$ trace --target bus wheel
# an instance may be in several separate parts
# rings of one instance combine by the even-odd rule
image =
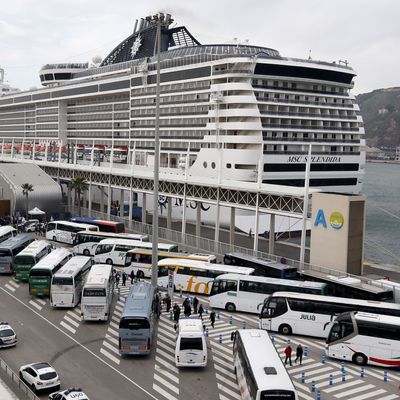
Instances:
[[[88,256],[90,256],[90,253],[88,249],[84,249],[83,254],[83,255]]]
[[[144,278],[144,274],[143,271],[139,270],[137,272],[137,277],[138,279],[142,279]]]
[[[225,307],[225,309],[229,312],[235,312],[236,310],[236,308],[234,304],[232,303],[227,303]]]
[[[352,358],[352,361],[356,364],[360,366],[363,366],[367,364],[367,358],[364,354],[360,353],[355,353]]]
[[[112,260],[111,259],[107,259],[106,262],[108,265],[112,265]]]
[[[290,326],[286,324],[284,324],[279,327],[279,333],[286,335],[290,335],[292,334],[292,330]]]

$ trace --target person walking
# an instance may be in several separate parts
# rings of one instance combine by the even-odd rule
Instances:
[[[135,273],[133,269],[132,269],[130,273],[131,285],[133,284],[135,277]]]
[[[173,317],[176,324],[178,323],[180,315],[180,310],[181,312],[180,308],[176,302],[173,307]]]
[[[120,275],[118,271],[115,276],[116,289],[117,288],[118,288],[120,280]]]
[[[296,349],[296,357],[295,362],[296,364],[298,359],[299,360],[299,364],[302,365],[303,349],[301,344],[298,344],[297,348]]]
[[[165,298],[166,310],[166,311],[168,314],[171,308],[171,299],[168,293]]]
[[[191,314],[191,308],[190,301],[187,301],[184,307],[184,313],[185,317],[189,318]]]
[[[198,309],[198,313],[201,319],[202,319],[202,316],[204,312],[204,309],[202,304],[200,304]]]
[[[198,307],[199,301],[197,297],[195,296],[194,295],[193,302],[193,310],[194,314],[197,314],[198,312]]]
[[[285,364],[286,366],[288,359],[289,361],[290,366],[292,366],[291,353],[292,355],[292,348],[289,343],[284,350],[285,358]]]
[[[216,311],[211,311],[210,314],[210,320],[212,328],[214,328],[216,315],[215,312]]]
[[[122,286],[126,286],[127,275],[124,271],[122,274]]]

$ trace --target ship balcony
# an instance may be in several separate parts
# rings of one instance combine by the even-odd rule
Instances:
[[[222,122],[217,123],[211,122],[207,123],[206,128],[208,130],[217,130],[217,128],[221,130],[242,131],[261,131],[262,129],[260,121],[256,122],[253,122],[246,120],[242,121]]]
[[[208,116],[212,118],[217,116],[215,115],[218,114],[219,118],[226,117],[236,117],[234,118],[249,117],[260,118],[260,114],[259,109],[255,106],[251,108],[238,108],[220,109],[217,114],[214,109],[208,111]]]
[[[290,116],[288,117],[294,116],[307,119],[314,118],[321,120],[339,119],[345,123],[347,119],[352,121],[356,120],[361,122],[362,120],[361,116],[353,115],[335,115],[319,113],[310,113],[306,112],[302,113],[297,112],[275,111],[266,110],[260,109],[260,112],[263,117],[271,115],[276,116]]]
[[[322,138],[292,138],[274,137],[270,137],[264,136],[263,139],[264,141],[277,142],[300,142],[315,143],[313,142],[319,143],[330,144],[330,143],[334,144],[345,143],[360,144],[360,139],[344,139]]]
[[[263,129],[264,128],[279,128],[280,130],[287,129],[299,131],[303,130],[310,131],[316,130],[331,131],[355,132],[360,132],[360,127],[355,128],[345,127],[326,127],[322,126],[306,125],[308,126],[303,125],[299,125],[277,124],[262,124]]]
[[[315,156],[324,156],[329,155],[341,157],[342,156],[358,156],[362,153],[358,152],[342,152],[344,151],[338,152],[314,152],[313,150],[312,155]],[[265,150],[264,149],[263,154],[278,155],[308,155],[308,149],[305,151],[287,151],[269,150]]]

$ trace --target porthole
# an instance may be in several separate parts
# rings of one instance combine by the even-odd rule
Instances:
[[[206,168],[207,168],[207,162],[203,162],[203,167]]]
[[[212,162],[211,165],[212,169],[215,169],[216,167],[216,166],[215,162]]]

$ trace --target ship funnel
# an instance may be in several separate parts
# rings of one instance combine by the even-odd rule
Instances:
[[[140,18],[139,27],[138,29],[139,31],[143,29],[144,21],[144,19],[142,18]]]
[[[133,33],[135,33],[137,28],[138,22],[138,20],[136,19],[133,31]]]
[[[171,18],[171,14],[166,14],[165,21],[166,26],[168,27],[170,23]]]

